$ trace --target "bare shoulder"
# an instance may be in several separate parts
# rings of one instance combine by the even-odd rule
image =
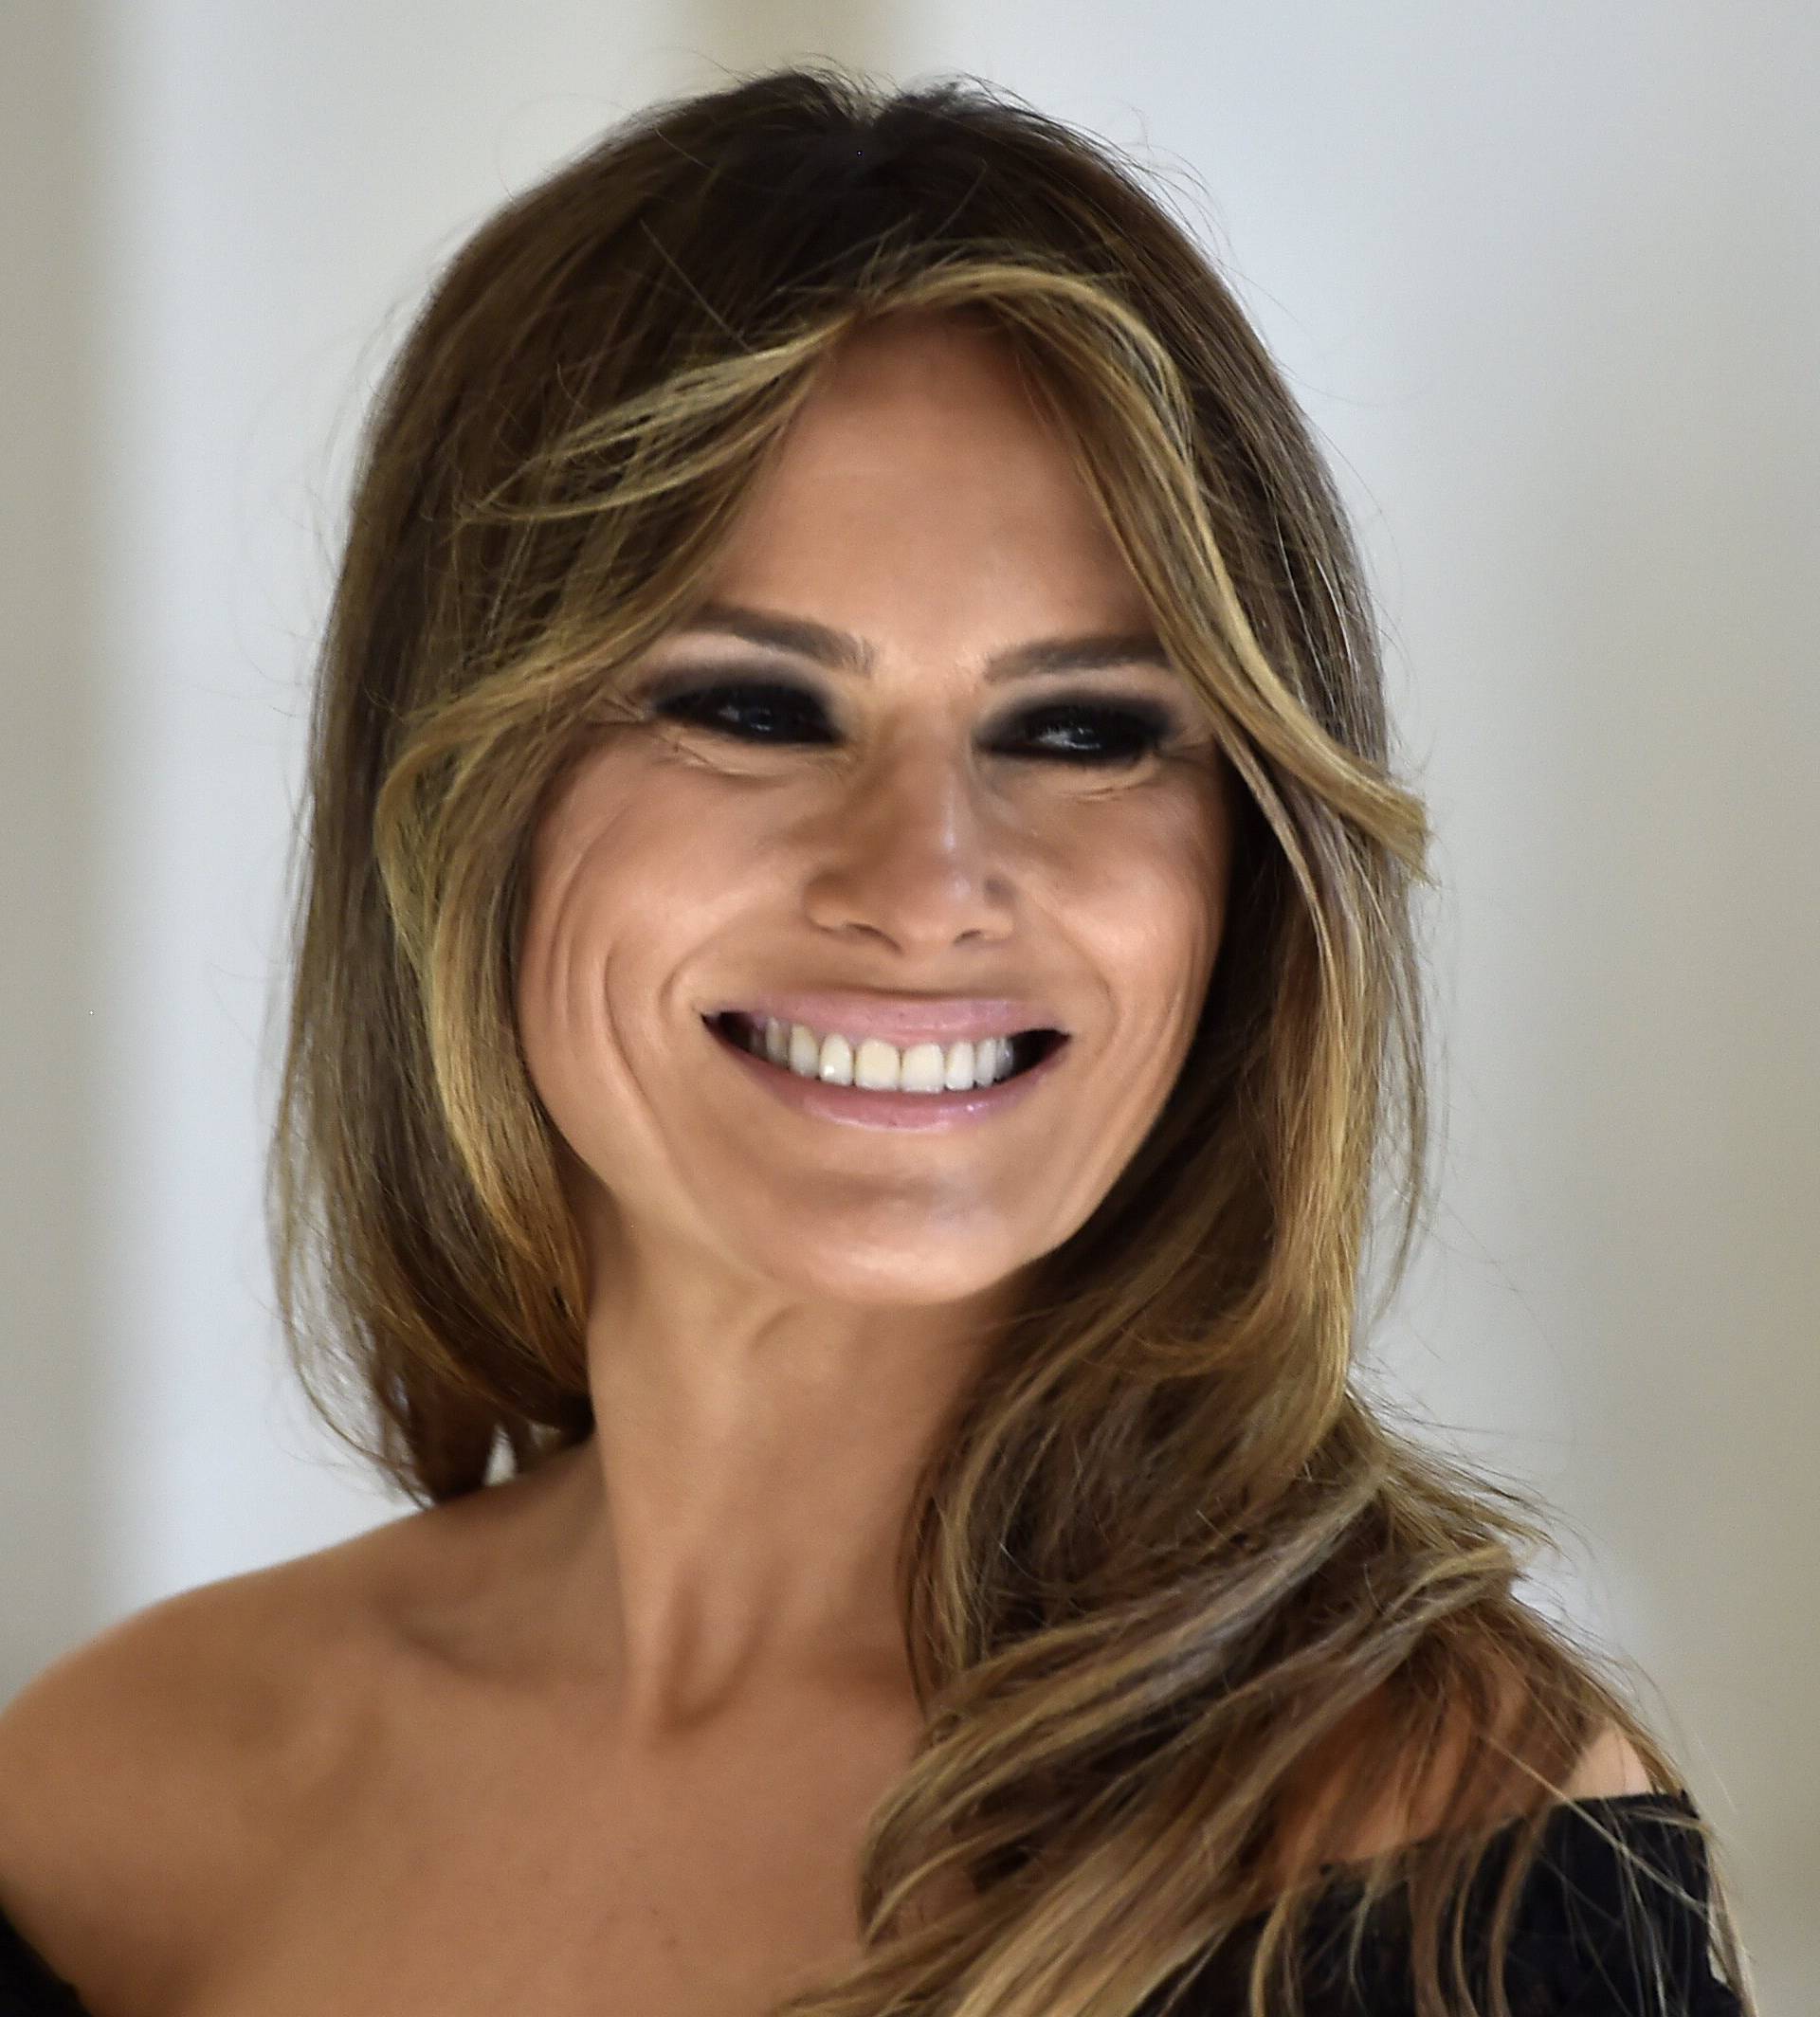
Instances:
[[[1464,1732],[1437,1748],[1429,1776],[1417,1779],[1411,1791],[1392,1796],[1367,1822],[1351,1854],[1374,1855],[1439,1831],[1447,1824],[1449,1803],[1467,1737]],[[1582,1751],[1572,1769],[1559,1783],[1561,1796],[1570,1802],[1653,1790],[1653,1783],[1644,1760],[1624,1730],[1614,1723],[1601,1726]],[[1532,1795],[1522,1782],[1513,1777],[1486,1819],[1516,1815]]]
[[[174,1594],[136,1612],[54,1662],[0,1711],[0,1900],[28,1940],[102,2013],[161,2008],[211,1918],[223,1910],[248,1862],[281,1840],[285,1808],[324,1774],[345,1739],[346,1707],[377,1654],[373,1572],[428,1515],[408,1515],[355,1540]]]
[[[1407,1770],[1360,1775],[1356,1760],[1407,1755],[1382,1701],[1372,1698],[1347,1717],[1309,1761],[1273,1864],[1273,1880],[1279,1886],[1317,1863],[1332,1865],[1362,1863],[1440,1831],[1447,1826],[1461,1772],[1475,1731],[1462,1718],[1439,1744]],[[1656,1787],[1642,1754],[1622,1727],[1610,1722],[1593,1734],[1559,1787],[1565,1800],[1577,1801],[1650,1792]],[[1515,1771],[1497,1794],[1487,1819],[1520,1811],[1534,1794],[1528,1781]],[[1514,1688],[1506,1697],[1514,1708]]]
[[[1571,1800],[1615,1797],[1651,1792],[1656,1790],[1648,1769],[1630,1738],[1614,1724],[1603,1730],[1586,1751],[1564,1787],[1565,1795]]]
[[[282,1884],[286,1855],[306,1829],[318,1828],[400,1724],[409,1725],[470,1647],[497,1644],[501,1617],[527,1604],[525,1570],[542,1532],[538,1513],[563,1467],[385,1521],[345,1542],[172,1595],[126,1618],[52,1663],[0,1711],[0,1902],[25,1936],[101,2017],[151,2017],[180,2003],[188,1973],[261,1884]]]

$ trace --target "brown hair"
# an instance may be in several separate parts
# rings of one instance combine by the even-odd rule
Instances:
[[[1254,2017],[1301,2009],[1296,1944],[1323,1856],[1391,1802],[1427,1818],[1426,1835],[1361,1863],[1360,1916],[1404,1877],[1421,2017],[1508,2016],[1499,1966],[1481,2004],[1445,1925],[1498,1822],[1522,1818],[1491,1940],[1496,1959],[1552,1799],[1598,1732],[1624,1731],[1665,1791],[1680,1776],[1602,1659],[1521,1602],[1514,1586],[1548,1538],[1536,1503],[1400,1434],[1360,1390],[1356,1350],[1400,1283],[1424,1219],[1428,1115],[1413,887],[1427,881],[1425,809],[1392,771],[1374,625],[1358,556],[1312,433],[1230,292],[1188,232],[1108,148],[971,81],[888,95],[831,68],[808,66],[653,107],[487,218],[446,265],[386,375],[366,429],[317,692],[287,1049],[271,1159],[270,1208],[280,1305],[300,1376],[331,1422],[419,1501],[480,1490],[496,1456],[522,1472],[590,1434],[582,1256],[552,1127],[527,1080],[511,1008],[529,838],[543,798],[577,751],[628,717],[616,677],[698,597],[754,479],[846,335],[883,313],[965,314],[1012,347],[1108,518],[1184,681],[1205,700],[1244,792],[1222,949],[1187,1061],[1146,1140],[1086,1224],[1044,1261],[927,1465],[903,1532],[902,1622],[928,1730],[914,1764],[871,1818],[856,1899],[864,1953],[842,1978],[790,2001],[792,2017],[1071,2017],[1135,2008],[1191,1964],[1228,1956]],[[1399,1204],[1386,1289],[1369,1317],[1356,1309],[1377,1180]],[[1744,1964],[1720,1890],[1714,1935],[1740,1983]],[[958,1873],[962,1896],[917,1915]]]

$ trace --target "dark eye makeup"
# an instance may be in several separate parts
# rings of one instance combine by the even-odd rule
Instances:
[[[1122,698],[1116,700],[1065,699],[1019,709],[991,746],[997,753],[1083,767],[1112,769],[1131,767],[1169,743],[1183,731],[1177,714],[1161,702]],[[830,746],[839,739],[815,691],[792,681],[716,676],[686,675],[655,682],[642,698],[653,716],[682,721],[735,739],[773,746],[806,744]]]

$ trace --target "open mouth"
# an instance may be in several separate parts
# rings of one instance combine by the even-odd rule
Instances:
[[[1059,1028],[1024,1028],[1010,1039],[1010,1067],[992,1079],[992,1085],[1007,1085],[1067,1043],[1067,1032]],[[780,1071],[791,1071],[791,1066],[773,1058],[766,1049],[762,1024],[737,1008],[731,1008],[701,1020],[720,1038]],[[927,1098],[912,1087],[909,1098]],[[794,1077],[810,1077],[800,1071]]]

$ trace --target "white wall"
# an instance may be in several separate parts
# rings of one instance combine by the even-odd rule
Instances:
[[[1447,1136],[1441,1226],[1385,1344],[1388,1368],[1461,1448],[1551,1495],[1570,1553],[1545,1594],[1642,1663],[1702,1804],[1726,1831],[1769,2012],[1793,2017],[1820,1971],[1815,1697],[1820,1325],[1816,652],[1816,16],[1797,0],[1718,8],[1683,0],[1225,4],[1200,0],[924,0],[915,8],[583,6],[560,0],[441,0],[432,16],[402,0],[251,9],[223,0],[12,0],[0,88],[0,431],[4,664],[0,1276],[0,1686],[157,1594],[318,1546],[399,1510],[354,1473],[291,1395],[271,1322],[257,1190],[276,1033],[265,1027],[283,853],[299,776],[308,639],[322,611],[355,426],[373,377],[441,258],[510,191],[648,98],[793,54],[828,53],[900,79],[969,69],[1138,150],[1166,177],[1228,268],[1329,444],[1371,549],[1389,627],[1394,704],[1438,822],[1446,896],[1432,918]]]

